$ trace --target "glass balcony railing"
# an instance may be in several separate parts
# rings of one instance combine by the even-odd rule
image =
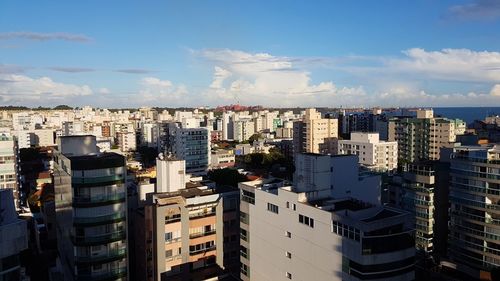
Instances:
[[[92,256],[92,255],[81,256],[77,256],[75,259],[77,263],[81,263],[106,262],[115,260],[123,258],[125,258],[127,253],[125,248],[121,248],[123,249],[114,249],[103,255]]]
[[[126,234],[125,231],[118,231],[114,232],[103,234],[92,236],[72,236],[72,239],[75,244],[97,244],[102,243],[111,242],[124,239],[126,238]]]
[[[216,231],[214,228],[213,230],[197,233],[193,233],[188,236],[191,238],[191,239],[205,236],[211,235],[216,233]]]
[[[100,224],[98,223],[112,222],[124,220],[126,216],[124,212],[118,212],[120,213],[116,213],[108,215],[91,217],[74,217],[73,222],[74,224],[85,225]]]
[[[100,203],[112,201],[121,201],[125,199],[125,194],[124,192],[122,193],[110,194],[106,195],[90,196],[81,196],[73,197],[73,202],[76,204],[98,203]]]
[[[124,179],[123,175],[109,175],[111,176],[93,177],[72,177],[72,183],[77,184],[88,184],[106,182],[110,182],[124,180]]]
[[[124,268],[120,268],[108,270],[104,272],[83,274],[78,274],[76,280],[81,281],[95,281],[110,280],[114,280],[127,275],[127,267],[122,267]]]

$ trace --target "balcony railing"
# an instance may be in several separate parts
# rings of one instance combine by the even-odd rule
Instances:
[[[114,249],[103,255],[92,256],[92,255],[81,256],[77,256],[75,259],[77,263],[85,263],[102,262],[106,262],[119,259],[126,257],[126,250],[127,249],[124,248],[120,249]]]
[[[75,225],[76,224],[83,225],[88,225],[97,224],[105,222],[111,222],[123,220],[125,219],[125,213],[123,212],[119,212],[121,213],[117,213],[108,215],[92,217],[74,217],[73,221]]]
[[[189,236],[191,239],[205,236],[211,235],[216,233],[216,230],[214,229],[212,230],[199,233],[194,233],[189,235]]]
[[[206,252],[212,251],[216,249],[216,245],[212,246],[211,247],[198,250],[192,251],[189,252],[190,255],[195,255]]]
[[[203,212],[191,214],[189,214],[189,218],[192,219],[196,219],[212,216],[216,214],[216,212],[214,211],[210,211],[208,212]]]
[[[96,273],[82,274],[78,274],[78,275],[76,280],[81,281],[93,281],[112,280],[120,278],[118,277],[123,277],[127,275],[127,269],[128,268],[124,267],[123,268],[119,268],[110,270],[104,272]]]
[[[92,236],[72,236],[72,239],[75,244],[84,244],[89,245],[103,243],[111,242],[124,239],[126,238],[126,234],[125,231],[118,231],[110,233],[109,233]]]
[[[123,192],[124,193],[120,193],[105,195],[83,197],[77,196],[78,197],[73,197],[73,202],[77,204],[94,203],[101,203],[111,201],[121,201],[125,199],[125,193]]]

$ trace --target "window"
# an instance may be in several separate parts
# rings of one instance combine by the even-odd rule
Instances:
[[[166,232],[168,233],[165,233],[165,241],[169,241],[172,240],[173,235],[172,234],[174,233],[170,232]]]
[[[267,203],[267,210],[272,212],[278,214],[278,206],[270,203]]]
[[[246,230],[242,228],[240,228],[240,238],[245,241],[248,241],[248,234]]]
[[[287,200],[286,204],[286,208],[290,208],[290,204]]]
[[[286,272],[286,276],[288,279],[292,279],[292,274],[288,272]]]
[[[166,250],[165,255],[166,258],[172,257],[173,251],[171,250]]]
[[[291,255],[292,256],[290,252],[286,251],[285,254],[286,257],[290,259],[291,259]]]
[[[287,231],[286,230],[285,235],[286,237],[291,238],[291,232]]]
[[[92,266],[93,270],[96,271],[102,270],[102,264],[96,264]]]
[[[296,211],[296,204],[293,204],[293,210]]]
[[[314,219],[308,217],[303,215],[299,214],[299,223],[301,223],[307,225],[312,228],[314,228]]]

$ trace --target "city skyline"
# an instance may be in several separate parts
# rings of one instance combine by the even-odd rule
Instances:
[[[500,53],[494,48],[500,35],[500,3],[490,0],[470,1],[422,1],[412,4],[390,1],[371,3],[333,3],[320,1],[313,3],[251,2],[151,2],[147,5],[125,1],[70,3],[37,3],[21,6],[14,1],[2,2],[0,12],[0,104],[7,105],[47,106],[66,103],[73,106],[126,107],[152,106],[175,107],[215,106],[234,103],[280,107],[313,106],[489,106],[500,103]]]

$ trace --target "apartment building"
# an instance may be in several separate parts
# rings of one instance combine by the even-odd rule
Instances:
[[[58,146],[54,156],[54,175],[56,218],[56,228],[58,244],[58,254],[60,270],[64,276],[64,280],[128,280],[127,219],[126,189],[125,184],[126,175],[125,158],[121,155],[114,153],[99,153],[95,136],[70,136],[58,138]]]
[[[497,144],[483,147],[477,146],[466,146],[455,148],[451,161],[450,211],[449,254],[450,258],[459,264],[459,268],[477,279],[482,272],[487,272],[500,267],[500,148]]]
[[[233,150],[229,150],[219,149],[220,150],[212,151],[211,154],[211,168],[220,168],[233,167],[235,164],[235,155]]]
[[[12,136],[5,134],[0,134],[0,190],[7,189],[12,190],[15,202],[16,207],[18,207],[19,192],[18,187],[18,178],[17,151],[16,144]]]
[[[350,140],[334,140],[333,150],[337,151],[326,151],[327,153],[338,154],[353,154],[359,156],[359,163],[367,168],[379,171],[392,171],[397,169],[398,161],[398,143],[395,141],[390,142],[380,141],[378,133],[372,133],[354,132],[350,134]]]
[[[28,248],[28,240],[27,225],[26,221],[19,219],[14,203],[14,197],[11,189],[0,189],[0,280],[4,280],[8,281],[13,280],[21,280],[21,274],[20,253]]]
[[[331,196],[330,190],[315,189],[303,192],[283,181],[274,179],[240,183],[241,194],[240,215],[240,256],[241,263],[240,276],[242,280],[374,280],[414,280],[414,229],[407,212],[397,209],[369,203],[347,196],[336,198]]]
[[[338,119],[331,119],[321,118],[321,113],[316,111],[314,108],[310,108],[305,111],[302,121],[298,121],[294,122],[293,129],[294,151],[296,153],[320,153],[320,144],[330,141],[338,137]]]
[[[434,230],[436,222],[435,217],[436,208],[435,197],[435,189],[438,188],[436,182],[436,172],[432,163],[415,163],[404,166],[405,171],[393,177],[389,187],[389,203],[393,205],[408,211],[413,215],[413,220],[415,224],[416,234],[416,248],[420,254],[426,256],[432,254],[434,249]],[[444,221],[440,223],[448,223]]]
[[[239,119],[241,120],[237,120],[233,121],[233,139],[240,142],[248,140],[255,132],[255,128],[254,123],[251,119]]]
[[[171,154],[177,158],[186,161],[186,173],[197,175],[203,175],[207,173],[210,157],[210,141],[208,128],[182,128],[179,123],[163,123],[160,127],[160,134],[159,147],[161,153]]]
[[[117,132],[117,143],[119,147],[122,152],[126,152],[135,151],[137,148],[137,144],[136,133],[134,132]]]
[[[456,135],[463,134],[466,126],[464,122],[458,119],[454,120],[432,116],[434,111],[430,110],[417,110],[417,117],[393,118],[389,120],[388,129],[388,140],[398,142],[398,155],[400,164],[409,163],[421,160],[439,160],[440,156],[440,149],[444,147],[452,147],[456,139]]]

